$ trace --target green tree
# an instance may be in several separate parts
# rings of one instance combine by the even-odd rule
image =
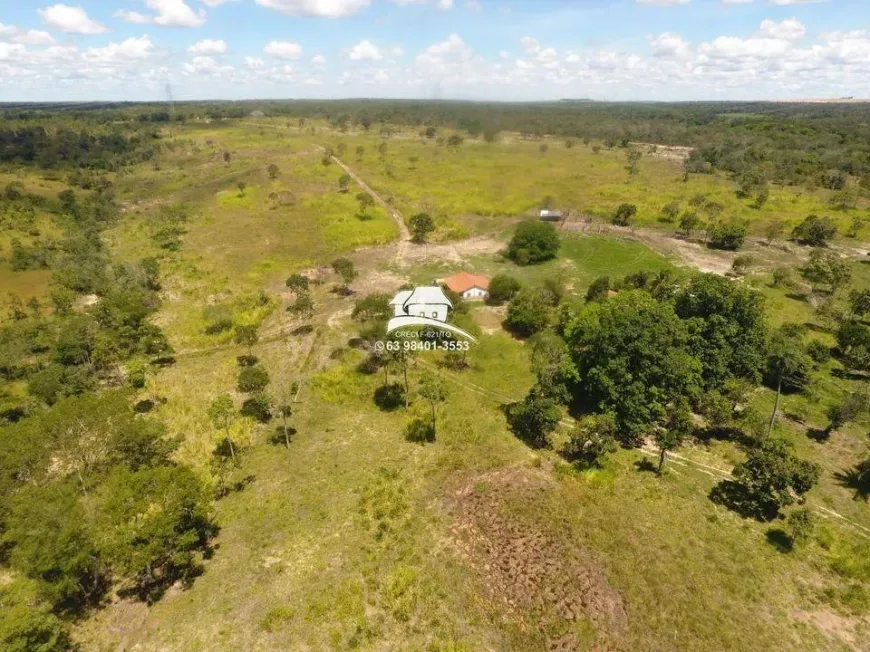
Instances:
[[[379,293],[373,293],[355,302],[354,308],[352,314],[353,319],[363,322],[380,322],[388,320],[392,315],[392,309],[390,303],[391,298],[390,295]]]
[[[273,180],[278,178],[280,171],[277,165],[273,163],[270,163],[267,169],[269,178]]]
[[[730,222],[720,222],[716,224],[710,232],[709,245],[714,248],[732,251],[736,251],[743,247],[747,233],[747,225],[743,222],[734,221]]]
[[[362,216],[368,216],[368,210],[373,206],[375,202],[371,195],[366,192],[361,192],[355,195],[360,207],[360,211]]]
[[[681,204],[677,201],[671,201],[662,208],[662,217],[661,221],[671,223],[675,221],[680,212]]]
[[[458,134],[453,134],[447,139],[446,143],[448,148],[456,151],[460,148],[464,141],[463,137]]]
[[[239,195],[243,197],[245,190],[247,186],[246,182],[242,181],[237,182],[237,186],[239,190]]]
[[[519,438],[533,448],[545,448],[548,444],[547,436],[555,430],[561,419],[561,412],[556,401],[533,389],[522,402],[510,404],[505,407],[505,412],[510,429]]]
[[[858,370],[870,370],[870,327],[855,320],[845,320],[839,326],[836,334],[839,353],[842,361],[848,368]]]
[[[430,126],[426,128],[425,133],[425,137],[428,139],[434,139],[437,133],[437,129],[433,126]]]
[[[211,501],[204,485],[189,468],[178,466],[164,466],[133,471],[117,468],[100,487],[95,498],[96,514],[92,528],[100,554],[124,582],[145,599],[159,594],[176,581],[190,582],[201,570],[200,558],[215,530],[209,515]]]
[[[601,467],[605,458],[617,450],[615,435],[616,429],[615,421],[612,415],[608,414],[590,415],[580,420],[572,431],[569,439],[561,451],[562,456],[582,469],[597,468]]]
[[[104,593],[107,578],[104,564],[87,529],[88,520],[80,500],[80,493],[74,485],[68,482],[56,482],[43,485],[27,485],[14,495],[2,539],[3,543],[12,547],[9,556],[10,565],[23,574],[39,582],[41,592],[54,606],[76,610],[94,604]]]
[[[786,225],[781,219],[773,219],[765,225],[764,231],[768,244],[772,244],[775,240],[779,239],[785,231]]]
[[[421,243],[425,242],[427,237],[435,228],[434,222],[428,213],[423,212],[413,215],[409,221],[412,234],[415,242]]]
[[[549,325],[551,317],[551,307],[538,289],[524,289],[519,291],[509,304],[505,321],[505,326],[513,332],[521,336],[528,337],[543,330]]]
[[[687,400],[681,397],[673,403],[667,406],[667,422],[655,432],[655,442],[659,449],[659,461],[657,473],[661,474],[667,459],[668,453],[678,448],[692,433],[694,429],[691,410]]]
[[[286,286],[296,293],[308,291],[310,286],[310,280],[302,274],[294,273],[286,279]]]
[[[870,395],[867,391],[860,391],[851,392],[840,402],[832,406],[828,410],[827,415],[830,421],[825,433],[829,435],[836,431],[870,411]]]
[[[518,264],[523,265],[540,263],[554,258],[558,252],[560,245],[559,234],[551,224],[538,221],[526,221],[519,224],[513,237],[508,245],[508,256]]]
[[[340,192],[345,193],[347,192],[352,179],[350,175],[345,173],[340,176],[338,181]]]
[[[858,318],[862,318],[869,314],[870,314],[870,289],[865,289],[863,290],[854,290],[850,292],[849,298],[849,302],[851,313]]]
[[[823,247],[827,245],[830,240],[834,238],[837,232],[837,227],[834,221],[827,217],[819,217],[816,215],[810,215],[792,230],[792,238],[801,244],[817,247]]]
[[[237,389],[241,392],[255,394],[264,391],[269,383],[269,376],[265,369],[259,366],[252,366],[241,369],[238,376]]]
[[[33,583],[17,579],[0,586],[0,648],[6,652],[66,652],[76,649],[62,621],[51,612],[50,605],[42,601]]]
[[[792,546],[802,546],[808,542],[812,536],[815,529],[816,519],[809,507],[801,507],[793,511],[788,515],[787,520]]]
[[[332,268],[334,272],[340,276],[344,284],[345,290],[349,289],[350,284],[358,275],[353,262],[349,259],[345,258],[340,258],[332,261]]]
[[[769,520],[775,518],[781,509],[794,503],[818,482],[820,469],[816,464],[795,457],[790,444],[783,440],[769,439],[749,451],[747,460],[736,466],[733,472],[734,482],[724,481],[714,491],[714,496],[718,496],[731,507],[742,513]]]
[[[828,285],[833,294],[851,281],[852,271],[848,261],[835,252],[819,249],[811,251],[807,264],[799,269],[801,276],[810,284],[815,292],[820,285]]]
[[[360,160],[361,160],[365,152],[365,147],[361,145],[356,147],[356,152],[358,162]]]
[[[433,374],[426,374],[421,378],[418,390],[418,394],[429,402],[431,409],[431,427],[433,435],[436,433],[436,411],[437,405],[446,401],[447,397],[446,387],[443,380],[439,377]]]
[[[587,302],[602,301],[608,298],[611,288],[610,278],[607,276],[602,276],[593,281],[588,289],[585,297]]]
[[[768,439],[776,419],[780,399],[783,389],[792,390],[799,390],[804,388],[809,381],[809,375],[812,368],[812,361],[807,354],[802,341],[793,327],[787,325],[774,332],[771,336],[767,346],[767,362],[766,381],[776,389],[776,397],[767,432]]]
[[[637,213],[637,209],[635,205],[626,203],[622,203],[616,210],[611,220],[614,225],[621,226],[629,226],[632,220]]]
[[[256,325],[237,325],[235,331],[234,340],[236,344],[247,347],[249,357],[252,356],[252,347],[257,344],[259,340],[258,330]]]
[[[223,431],[224,435],[224,441],[229,451],[233,462],[236,463],[236,458],[235,449],[230,433],[230,429],[235,419],[236,412],[232,399],[228,394],[222,394],[214,399],[211,403],[208,409],[208,415],[214,427]]]
[[[668,419],[667,405],[683,398],[691,400],[700,394],[702,365],[690,352],[690,336],[687,324],[678,317],[671,304],[659,302],[643,291],[626,290],[605,302],[588,303],[565,327],[565,334],[580,380],[575,384],[576,398],[592,412],[613,413],[621,441],[629,445],[639,445],[645,435],[650,434]]]
[[[554,333],[545,331],[536,334],[529,340],[530,356],[533,371],[537,379],[537,388],[540,393],[564,403],[570,398],[569,389],[570,385],[576,381],[576,371],[567,346],[564,340]]]
[[[685,211],[680,219],[679,226],[679,230],[680,234],[686,237],[691,237],[692,233],[700,227],[702,223],[700,216],[694,211]]]
[[[501,305],[506,302],[511,300],[519,291],[521,286],[518,280],[511,276],[504,274],[497,274],[491,279],[489,287],[489,295],[487,301],[490,305]]]

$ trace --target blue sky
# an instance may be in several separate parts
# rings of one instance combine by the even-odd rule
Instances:
[[[768,99],[853,96],[870,98],[870,3],[866,0],[109,0],[82,0],[66,3],[0,1],[0,101],[160,100],[165,98],[165,84],[171,84],[176,99],[296,97],[385,97],[525,100],[573,97],[619,100]]]

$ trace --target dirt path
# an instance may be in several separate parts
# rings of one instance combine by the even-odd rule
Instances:
[[[379,194],[373,189],[350,167],[333,154],[331,159],[348,174],[359,186],[382,206],[398,225],[400,232],[400,239],[394,259],[399,265],[403,264],[407,256],[408,249],[411,241],[411,235],[406,225],[404,217],[401,212],[392,206]],[[326,151],[323,147],[319,145],[314,145],[321,151]]]

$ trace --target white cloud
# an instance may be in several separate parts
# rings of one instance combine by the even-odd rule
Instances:
[[[664,33],[654,37],[650,37],[650,42],[654,56],[665,58],[683,58],[690,54],[691,50],[691,45],[677,34],[671,33]]]
[[[331,18],[338,18],[353,15],[366,8],[371,4],[371,0],[256,0],[256,4],[295,16],[317,16]]]
[[[448,10],[454,6],[454,0],[389,0],[394,4],[401,6],[430,4],[434,3],[439,9]]]
[[[689,4],[692,0],[636,0],[638,4],[644,4],[666,6],[680,5]]]
[[[209,7],[216,7],[226,3],[236,1],[234,0],[198,0]]]
[[[17,58],[18,55],[22,55],[26,53],[26,49],[23,45],[0,42],[0,61],[14,59],[12,58]]]
[[[321,68],[325,66],[327,62],[326,58],[321,55],[317,55],[311,58],[311,65],[317,68]]]
[[[247,67],[252,70],[262,70],[265,66],[264,62],[260,57],[255,57],[245,56],[245,62]]]
[[[284,41],[270,41],[264,48],[265,53],[277,58],[288,59],[297,59],[301,57],[303,53],[303,49],[301,45],[297,43]]]
[[[0,23],[0,40],[25,45],[35,45],[39,46],[50,45],[56,43],[55,39],[47,32],[38,30],[22,30],[17,27]]]
[[[790,18],[779,22],[767,19],[761,23],[759,34],[764,37],[779,39],[796,40],[802,38],[806,35],[806,27],[795,18]]]
[[[183,67],[183,72],[188,75],[202,75],[206,76],[223,75],[233,72],[234,68],[228,65],[220,64],[211,57],[205,56],[198,56],[193,58],[190,62],[185,63]]]
[[[769,0],[771,4],[776,5],[783,6],[801,4],[812,4],[826,1],[824,0]]]
[[[483,11],[483,5],[481,0],[466,0],[465,5],[469,10],[479,13]]]
[[[91,62],[109,64],[121,63],[147,59],[153,54],[153,45],[148,36],[144,35],[138,38],[129,38],[120,43],[109,43],[106,47],[96,48],[88,48],[82,55],[84,60]]]
[[[228,47],[225,41],[221,40],[216,40],[204,39],[190,46],[187,51],[188,53],[198,55],[215,55],[224,54],[228,51]]]
[[[384,55],[378,47],[368,40],[363,40],[352,47],[342,51],[345,57],[353,61],[378,61],[383,59]]]
[[[527,36],[520,39],[520,43],[525,53],[529,55],[535,54],[541,50],[540,45],[537,40],[531,37]]]
[[[416,62],[426,64],[440,64],[449,59],[467,59],[471,57],[473,53],[472,49],[456,34],[452,34],[444,41],[436,43],[428,47],[424,52],[417,56]]]
[[[91,35],[104,33],[108,28],[89,18],[84,8],[62,4],[56,4],[36,11],[45,23],[66,33]]]
[[[146,15],[138,12],[122,10],[115,12],[114,16],[128,22],[140,24],[153,24],[166,27],[200,27],[205,23],[206,13],[202,8],[197,13],[182,0],[145,0],[145,5],[155,13],[151,15]]]
[[[753,0],[723,0],[721,1],[725,4],[747,4],[753,2]]]

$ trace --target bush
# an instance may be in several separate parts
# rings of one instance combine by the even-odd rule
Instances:
[[[817,215],[811,215],[793,229],[792,234],[792,238],[801,244],[812,246],[826,246],[829,241],[835,237],[837,230],[837,226],[830,218],[826,217],[819,218]]]
[[[829,361],[833,355],[830,347],[819,340],[814,339],[809,342],[806,347],[806,351],[812,360],[818,364],[823,364]]]
[[[536,264],[555,258],[560,246],[560,240],[557,232],[551,223],[537,221],[525,221],[519,225],[508,247],[508,256],[519,265]]]
[[[616,210],[612,218],[612,224],[620,226],[629,226],[633,218],[637,214],[637,209],[635,205],[626,203],[622,203]]]
[[[588,417],[582,420],[573,431],[568,442],[562,450],[562,456],[584,469],[600,467],[605,457],[616,450],[615,434],[616,430],[615,422],[612,416],[607,414]]]
[[[739,250],[744,244],[747,233],[747,227],[745,223],[739,222],[721,223],[720,221],[713,229],[710,234],[709,245],[714,248],[732,251]]]
[[[490,283],[488,300],[486,301],[491,305],[501,305],[514,297],[520,289],[520,282],[513,277],[505,274],[498,274],[491,279]]]
[[[267,372],[262,367],[256,366],[243,368],[239,373],[237,387],[240,392],[251,393],[258,393],[264,390],[269,382],[269,377]]]
[[[405,387],[400,383],[391,383],[393,384],[384,385],[377,388],[374,393],[374,401],[378,408],[384,411],[393,411],[405,405]]]
[[[789,527],[791,540],[793,545],[798,546],[805,544],[811,538],[815,528],[816,520],[814,516],[809,508],[804,507],[794,510],[787,518],[787,522]]]
[[[509,330],[521,336],[528,337],[546,328],[550,321],[550,307],[540,291],[532,289],[524,289],[517,294],[509,304],[505,324]]]
[[[546,397],[533,389],[522,402],[514,403],[506,406],[505,411],[508,423],[511,430],[517,437],[533,448],[541,449],[548,446],[547,436],[555,430],[561,418],[561,412],[555,400]]]
[[[790,268],[780,267],[774,269],[772,275],[772,282],[774,287],[787,288],[793,288],[795,285],[795,279],[793,270]]]
[[[600,301],[607,298],[611,289],[610,278],[607,276],[602,276],[595,280],[588,289],[586,295],[586,302]]]
[[[261,423],[267,423],[272,419],[271,408],[271,402],[268,396],[262,394],[258,394],[246,400],[245,400],[240,411],[241,415],[249,417]]]
[[[735,258],[732,263],[732,270],[735,274],[744,275],[750,270],[755,261],[753,256],[746,254],[744,255],[740,255]]]
[[[415,418],[408,423],[405,430],[405,437],[407,441],[417,443],[430,443],[435,441],[435,429],[431,421],[427,419]]]

